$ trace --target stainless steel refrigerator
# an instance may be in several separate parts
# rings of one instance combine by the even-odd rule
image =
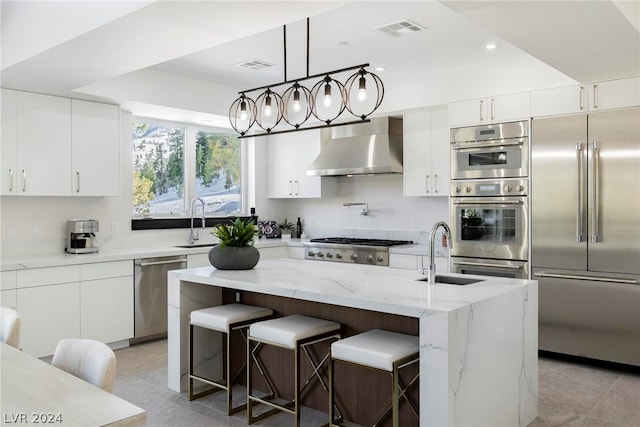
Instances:
[[[639,366],[640,364],[640,108],[569,116],[532,119],[531,203],[532,251],[531,255],[533,278],[539,280],[539,347],[544,350]]]

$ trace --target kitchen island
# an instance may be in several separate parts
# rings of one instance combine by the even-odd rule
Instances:
[[[169,272],[168,297],[168,387],[176,392],[186,390],[189,313],[194,310],[222,303],[222,291],[232,290],[240,301],[244,292],[285,298],[415,319],[419,324],[420,347],[420,426],[525,426],[537,416],[537,382],[537,281],[479,277],[482,281],[470,285],[426,284],[419,273],[378,266],[331,264],[308,260],[274,259],[260,262],[254,269],[243,271],[221,271],[210,266]],[[207,359],[197,346],[193,353]]]

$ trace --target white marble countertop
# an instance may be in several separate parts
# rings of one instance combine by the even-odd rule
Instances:
[[[212,245],[187,248],[169,245],[160,245],[154,246],[108,249],[101,248],[98,253],[82,254],[71,254],[63,252],[48,254],[27,255],[12,257],[8,257],[0,259],[0,271],[15,270],[93,263],[127,260],[155,257],[207,253],[215,243],[210,243]],[[299,239],[284,241],[280,239],[260,239],[255,242],[255,248],[279,247],[289,245],[302,245]]]
[[[479,278],[481,282],[463,286],[443,284],[430,285],[417,279],[425,277],[417,272],[386,267],[335,263],[328,269],[327,264],[304,260],[284,259],[259,261],[255,269],[238,271],[216,270],[213,266],[171,271],[170,275],[180,280],[222,287],[350,307],[415,317],[452,311],[515,290],[519,290],[535,282],[524,280],[464,275],[465,278]]]
[[[0,261],[0,271],[4,271],[83,264],[127,260],[143,258],[194,254],[207,253],[215,243],[208,246],[195,246],[190,248],[178,247],[179,243],[175,245],[164,244],[152,246],[119,248],[101,248],[98,253],[84,254],[71,254],[63,252],[47,254],[25,255],[10,257],[3,257]],[[255,248],[263,248],[289,246],[300,247],[308,240],[296,239],[283,240],[279,239],[259,239],[255,241]],[[428,245],[413,244],[388,248],[391,254],[424,255],[428,255],[429,250]],[[445,256],[445,255],[436,251],[436,256]]]

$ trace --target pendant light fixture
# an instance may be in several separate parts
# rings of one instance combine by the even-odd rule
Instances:
[[[239,97],[230,105],[229,118],[233,129],[240,134],[239,138],[253,137],[302,130],[306,130],[357,123],[368,122],[368,117],[378,109],[384,97],[384,86],[380,77],[366,70],[369,64],[362,64],[309,76],[309,18],[307,18],[306,60],[307,72],[305,77],[287,81],[286,44],[286,24],[283,28],[284,48],[284,78],[282,82],[239,92]],[[334,122],[341,117],[345,110],[352,114],[351,120],[338,123]],[[322,123],[319,125],[303,126],[312,115]],[[356,73],[347,78],[344,84],[339,79],[341,74],[357,69]],[[254,124],[258,125],[264,132],[248,134]],[[301,83],[311,80],[310,89]],[[246,94],[255,94],[255,101]]]

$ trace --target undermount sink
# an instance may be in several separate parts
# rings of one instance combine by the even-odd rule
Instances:
[[[175,245],[172,247],[183,248],[193,248],[208,247],[212,247],[218,245],[218,243],[200,243],[198,244],[189,244],[179,245]]]
[[[454,285],[467,285],[484,281],[479,279],[466,278],[454,276],[440,274],[436,274],[435,279],[435,283],[449,284]],[[423,281],[428,282],[428,277],[424,277],[416,280]]]

